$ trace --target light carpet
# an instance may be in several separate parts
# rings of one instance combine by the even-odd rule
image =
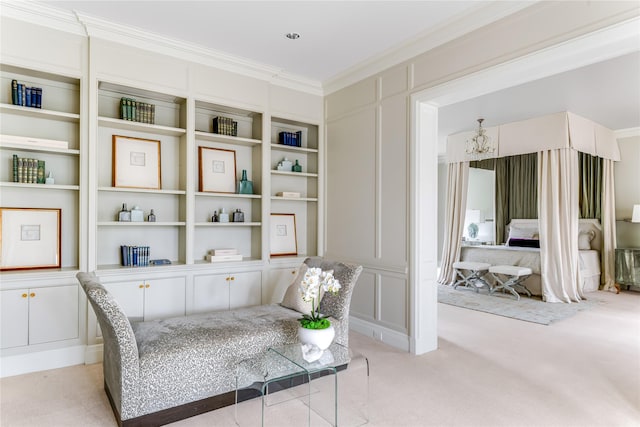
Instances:
[[[546,325],[570,317],[581,311],[586,310],[599,303],[604,303],[593,298],[589,298],[578,303],[567,304],[563,303],[546,303],[536,297],[521,297],[519,301],[511,294],[498,292],[488,296],[487,291],[481,290],[479,294],[469,288],[458,287],[457,289],[447,285],[438,285],[438,301],[441,303],[516,319]]]

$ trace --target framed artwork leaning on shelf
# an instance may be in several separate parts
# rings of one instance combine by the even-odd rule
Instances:
[[[40,208],[9,208],[1,207],[0,212],[0,270],[11,270],[49,268],[60,268],[61,264],[61,209],[54,208],[50,209]]]
[[[160,149],[161,145],[159,140],[153,140],[117,135],[113,135],[113,143],[112,147],[113,153],[113,169],[112,174],[114,187],[153,189],[161,189],[161,154]]]
[[[235,150],[212,148],[199,146],[199,192],[206,192],[236,193],[236,154]]]
[[[273,213],[270,217],[270,240],[271,256],[278,256],[297,255],[297,242],[296,231],[295,214],[290,213],[288,214]]]

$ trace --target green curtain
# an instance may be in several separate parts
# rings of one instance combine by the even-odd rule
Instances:
[[[489,170],[495,170],[495,160],[497,159],[491,158],[489,159],[478,160],[472,161],[470,162],[470,166],[471,168],[475,168]]]
[[[496,244],[504,243],[506,239],[505,232],[506,225],[513,219],[534,219],[538,218],[537,175],[537,153],[531,153],[522,155],[499,158],[495,159],[496,223]]]
[[[596,157],[586,153],[579,152],[579,174],[580,178],[579,199],[579,208],[580,218],[594,218],[601,219],[602,184],[603,164],[602,158]]]

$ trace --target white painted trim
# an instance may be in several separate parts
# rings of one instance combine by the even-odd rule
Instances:
[[[437,290],[436,285],[437,251],[428,246],[436,244],[435,239],[429,239],[424,237],[437,235],[437,198],[432,196],[438,192],[437,179],[437,164],[433,164],[437,157],[437,144],[429,144],[433,139],[437,141],[438,107],[421,103],[419,97],[411,96],[410,101],[410,191],[410,230],[409,289],[410,297],[409,316],[410,330],[414,332],[410,336],[410,351],[414,354],[422,354],[437,349]]]
[[[93,345],[87,345],[85,352],[84,363],[87,364],[101,363],[103,360],[103,344],[97,344]]]
[[[85,363],[85,345],[69,347],[45,351],[3,357],[0,361],[0,378],[53,369],[71,366]]]
[[[442,84],[419,92],[422,99],[440,107],[452,104],[553,75],[610,59],[630,53],[640,51],[640,36],[637,29],[640,25],[640,17],[632,19],[521,57]]]
[[[376,340],[384,343],[400,350],[408,352],[410,351],[410,346],[409,337],[405,334],[379,325],[374,323],[350,316],[349,321],[350,327],[349,329]]]
[[[526,8],[532,5],[535,1],[513,1],[509,2],[492,2],[488,4],[479,4],[466,12],[442,23],[414,37],[348,69],[323,82],[324,91],[326,95],[330,94],[403,62],[409,60],[434,48]]]
[[[36,3],[27,1],[13,2],[2,1],[2,5],[0,9],[2,16],[50,28],[78,35],[86,36],[84,29],[81,24],[77,21],[76,16],[72,13],[53,8],[41,2]]]
[[[614,136],[615,134],[616,139],[628,138],[633,137],[639,137],[640,135],[640,127],[639,127],[634,128],[622,129],[614,131]]]

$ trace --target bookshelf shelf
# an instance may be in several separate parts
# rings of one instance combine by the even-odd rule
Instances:
[[[161,190],[153,189],[132,188],[110,187],[99,187],[97,191],[103,192],[126,193],[154,194],[167,195],[185,195],[186,191],[182,190],[178,190],[160,189]]]
[[[0,112],[3,113],[18,114],[22,116],[43,119],[54,120],[73,123],[77,123],[81,120],[79,114],[50,110],[28,107],[21,106],[10,104],[0,104]]]
[[[176,227],[185,226],[186,222],[179,221],[173,222],[150,222],[146,221],[136,222],[105,221],[101,221],[97,223],[98,226],[107,227]]]
[[[292,152],[307,153],[318,153],[318,149],[312,148],[297,147],[293,146],[288,146],[283,144],[271,143],[271,149],[275,151],[279,150]]]
[[[32,152],[56,154],[74,156],[79,156],[81,150],[71,149],[67,149],[47,148],[43,147],[29,146],[18,144],[4,142],[0,142],[0,149],[4,149],[11,150]]]
[[[98,123],[100,126],[109,127],[123,130],[143,132],[151,133],[159,135],[178,136],[185,135],[186,131],[185,129],[159,125],[130,121],[107,117],[98,117]]]
[[[30,189],[53,190],[67,190],[78,191],[81,187],[78,185],[69,185],[47,184],[35,184],[27,183],[5,182],[0,182],[0,187],[11,188],[26,188]]]

